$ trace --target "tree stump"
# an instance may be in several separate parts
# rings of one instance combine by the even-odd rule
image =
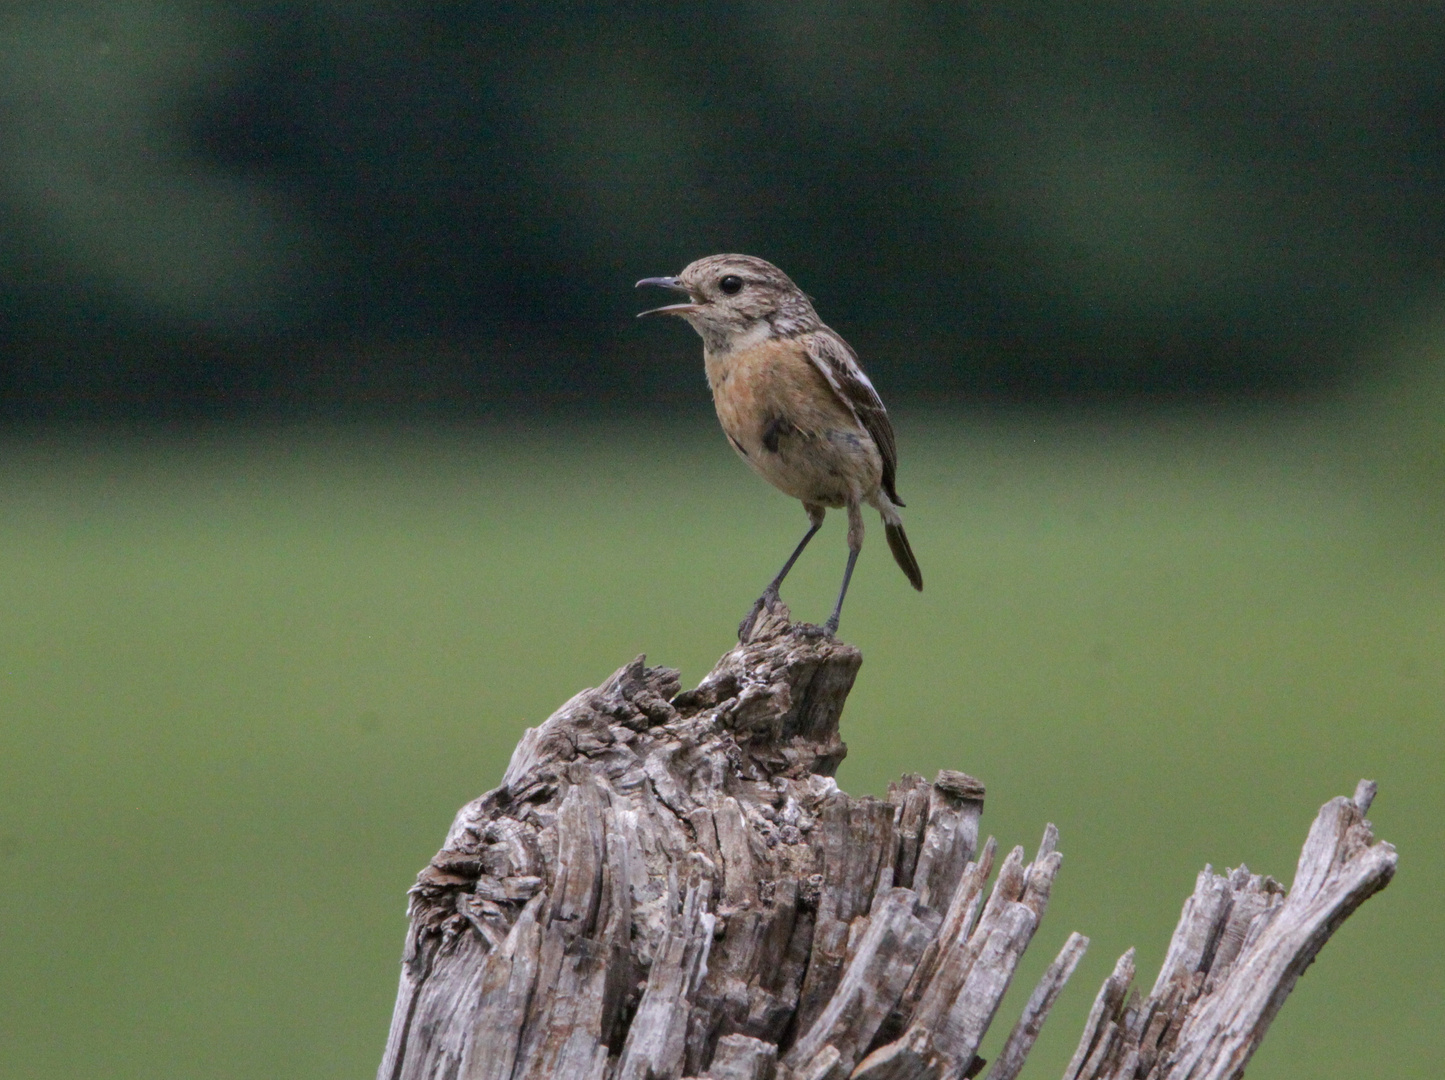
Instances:
[[[379,1080],[660,1080],[685,1077],[740,1080],[952,1080],[979,1072],[978,1047],[1043,914],[1061,858],[1051,824],[1032,862],[1016,847],[1000,863],[990,891],[997,845],[977,842],[985,786],[962,772],[904,776],[882,799],[848,797],[831,778],[847,751],[838,734],[839,717],[862,660],[857,649],[790,621],[778,603],[693,691],[680,692],[678,672],[633,660],[597,689],[583,691],[521,739],[500,786],[460,810],[441,849],[411,891],[401,982]],[[1373,838],[1363,817],[1374,787],[1362,783],[1355,799],[1328,803],[1310,834],[1291,893],[1241,868],[1221,878],[1205,868],[1148,1000],[1126,997],[1133,970],[1132,949],[1101,990],[1066,1079],[1237,1076],[1299,975],[1340,922],[1394,873],[1395,852]],[[1075,933],[1042,978],[987,1079],[1016,1077],[1054,1001],[1088,945]]]

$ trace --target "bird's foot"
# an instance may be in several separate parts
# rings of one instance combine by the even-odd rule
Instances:
[[[820,625],[808,623],[797,623],[790,628],[792,632],[804,638],[823,640],[831,640],[835,635],[835,628],[825,625]]]
[[[749,613],[739,626],[738,635],[739,642],[746,643],[750,640],[760,618],[765,611],[770,611],[779,600],[779,592],[773,588],[764,592],[753,605]]]

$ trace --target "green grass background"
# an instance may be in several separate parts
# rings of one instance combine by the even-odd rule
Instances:
[[[640,652],[696,681],[730,644],[738,619],[806,526],[801,511],[737,463],[710,421],[664,425],[624,416],[452,432],[346,429],[185,436],[9,439],[0,452],[0,1076],[193,1078],[364,1077],[376,1069],[395,991],[406,890],[463,802],[494,785],[521,730]],[[880,793],[899,772],[962,768],[988,782],[985,830],[1030,848],[1053,820],[1066,856],[1052,906],[984,1051],[995,1052],[1038,973],[1074,928],[1094,943],[1040,1040],[1028,1076],[1058,1076],[1099,983],[1123,949],[1137,944],[1146,989],[1199,868],[1241,863],[1287,880],[1316,808],[1366,775],[1381,784],[1372,821],[1402,852],[1399,878],[1343,928],[1299,985],[1249,1072],[1252,1078],[1433,1075],[1445,1049],[1445,860],[1440,851],[1445,683],[1445,487],[1437,429],[1353,404],[1247,415],[956,414],[897,409],[908,526],[928,584],[921,597],[907,588],[873,525],[841,629],[866,658],[842,727],[851,750],[839,780],[852,793]],[[843,522],[835,514],[784,590],[798,617],[823,620],[844,561]]]

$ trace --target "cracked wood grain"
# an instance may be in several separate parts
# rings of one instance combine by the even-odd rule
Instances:
[[[1309,832],[1289,891],[1271,877],[1252,874],[1244,865],[1220,876],[1206,866],[1185,905],[1157,979],[1146,1000],[1128,992],[1134,976],[1133,949],[1124,955],[1100,991],[1065,1080],[1236,1080],[1244,1069],[1294,985],[1338,926],[1369,897],[1387,885],[1394,875],[1398,857],[1392,845],[1376,840],[1365,816],[1375,795],[1375,783],[1361,780],[1353,798],[1337,797],[1322,807]]]
[[[1042,919],[1061,860],[1052,824],[1032,861],[1017,847],[998,864],[994,838],[978,845],[985,786],[962,772],[903,776],[883,798],[849,798],[831,779],[846,752],[837,724],[862,659],[857,649],[789,621],[780,603],[693,690],[681,691],[677,672],[634,660],[597,688],[580,692],[519,741],[500,786],[463,807],[410,894],[400,986],[378,1080],[953,1080],[980,1072],[979,1046]],[[1299,975],[1335,927],[1394,871],[1394,850],[1374,842],[1363,819],[1372,788],[1336,802],[1317,821],[1291,893],[1244,870],[1200,877],[1150,999],[1131,998],[1132,953],[1102,990],[1066,1079],[1235,1076]],[[1013,1080],[1088,942],[1075,934],[1039,982],[988,1078]]]

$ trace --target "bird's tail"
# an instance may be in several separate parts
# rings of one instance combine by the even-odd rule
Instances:
[[[889,547],[896,561],[914,588],[921,592],[923,585],[921,572],[901,523],[885,522],[885,532]]]

